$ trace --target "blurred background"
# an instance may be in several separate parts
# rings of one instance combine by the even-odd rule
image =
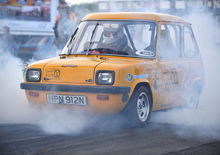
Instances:
[[[0,44],[2,47],[0,52],[8,53],[17,57],[25,63],[30,61],[42,59],[55,56],[60,52],[71,35],[74,32],[82,17],[89,13],[96,12],[110,12],[120,11],[128,12],[132,11],[139,12],[155,12],[166,13],[184,17],[188,16],[191,14],[209,14],[213,20],[213,27],[212,32],[214,32],[212,37],[213,41],[216,45],[220,45],[220,0],[79,0],[81,1],[73,0],[4,0],[0,0]]]

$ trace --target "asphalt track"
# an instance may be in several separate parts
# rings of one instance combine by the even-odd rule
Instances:
[[[145,128],[110,128],[108,131],[108,128],[102,130],[88,129],[87,130],[77,134],[49,134],[42,131],[38,126],[29,124],[0,124],[0,154],[29,154],[27,155],[36,154],[52,154],[63,155],[67,154],[82,155],[116,154],[131,155],[145,154],[150,155],[177,155],[175,154],[184,155],[220,155],[220,141],[204,137],[186,136],[186,137],[177,135],[173,129],[184,128],[180,126],[175,126],[168,124],[155,124],[152,122]]]

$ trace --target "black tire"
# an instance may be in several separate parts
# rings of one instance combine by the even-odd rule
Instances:
[[[131,99],[130,99],[128,104],[124,112],[128,120],[130,125],[133,126],[139,126],[143,127],[147,125],[148,121],[149,120],[152,109],[152,101],[151,96],[149,91],[146,87],[142,86],[139,86],[132,95]]]

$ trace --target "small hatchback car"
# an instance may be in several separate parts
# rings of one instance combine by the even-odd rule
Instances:
[[[94,13],[84,17],[75,32],[67,43],[59,57],[40,61],[27,66],[25,74],[25,82],[21,84],[21,88],[25,89],[28,100],[32,103],[40,105],[48,104],[60,107],[83,109],[88,109],[100,113],[108,114],[122,112],[126,113],[128,118],[142,125],[146,124],[152,111],[180,106],[186,103],[193,107],[197,106],[203,86],[203,66],[197,44],[190,24],[178,17],[162,14],[140,13]]]

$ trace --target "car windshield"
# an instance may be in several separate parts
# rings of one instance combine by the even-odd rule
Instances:
[[[105,20],[107,21],[87,21],[81,22],[78,28],[66,45],[63,50],[61,54],[84,54],[105,55],[117,55],[124,56],[147,57],[154,57],[156,49],[156,25],[154,22],[146,21],[111,21]]]

